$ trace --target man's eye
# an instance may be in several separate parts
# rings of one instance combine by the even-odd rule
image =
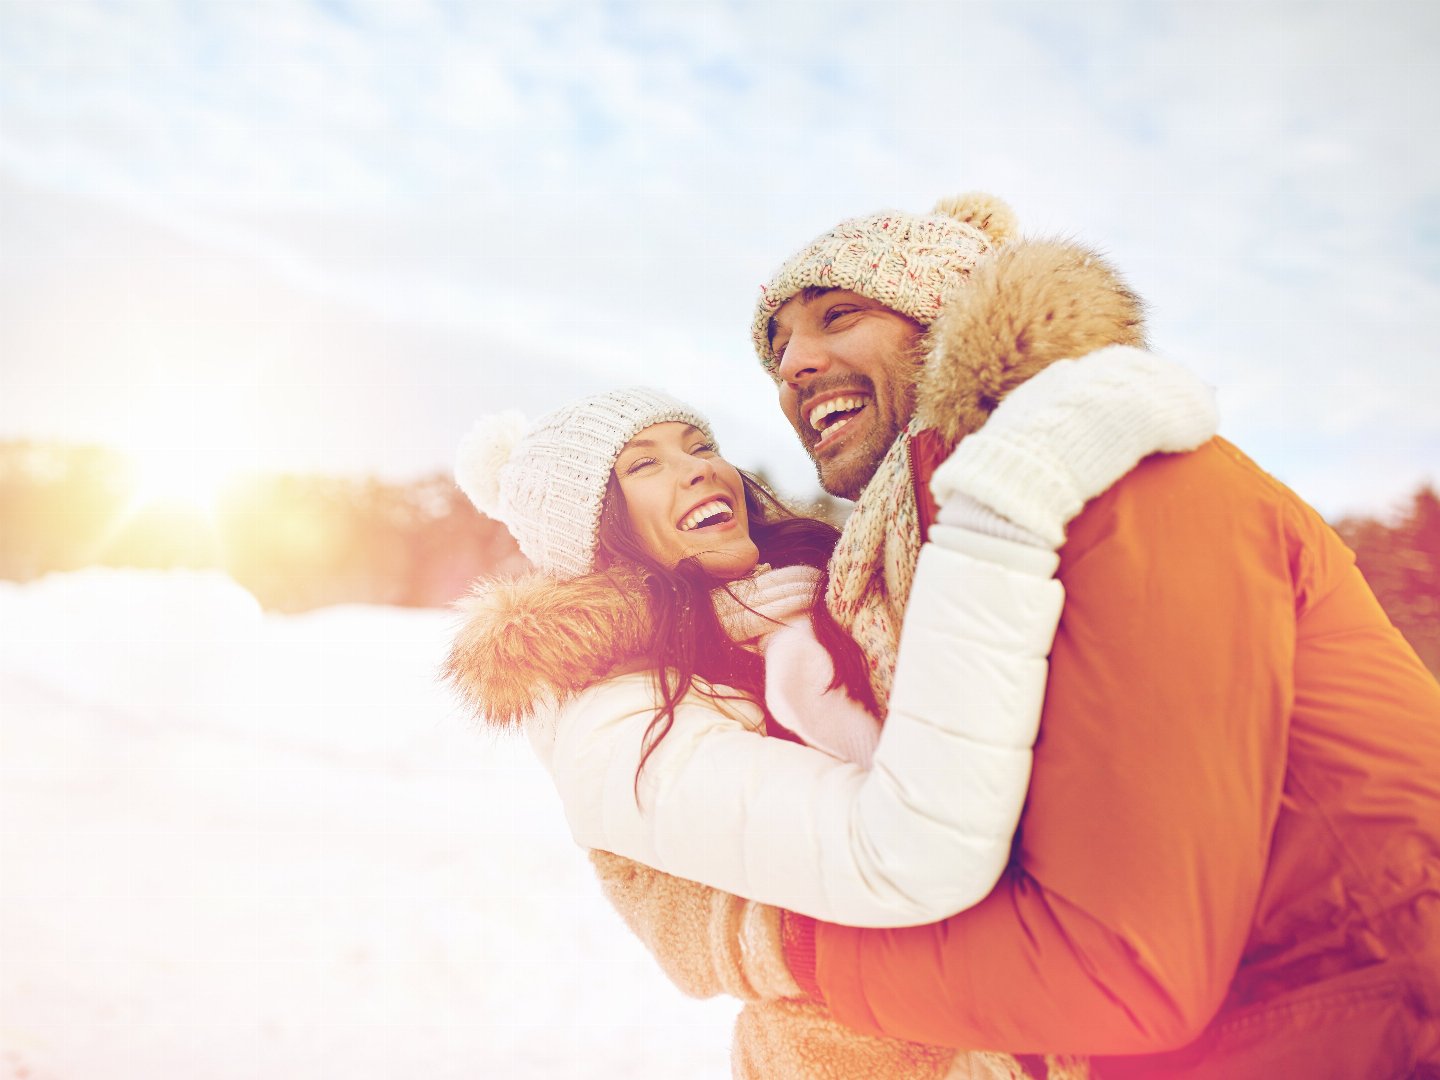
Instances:
[[[822,318],[822,323],[827,326],[840,317],[853,313],[858,309],[853,306],[845,305],[838,305],[826,310]]]

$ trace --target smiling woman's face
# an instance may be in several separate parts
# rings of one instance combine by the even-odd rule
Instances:
[[[696,557],[703,568],[720,580],[733,580],[749,573],[759,560],[758,549],[750,537],[742,483],[738,471],[720,456],[703,432],[689,424],[667,421],[642,430],[622,449],[613,468],[626,504],[627,518],[638,540],[658,561],[672,568],[685,558]]]

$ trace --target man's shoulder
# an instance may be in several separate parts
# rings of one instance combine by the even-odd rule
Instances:
[[[1212,504],[1233,505],[1237,499],[1278,505],[1305,505],[1290,489],[1263,469],[1236,446],[1218,435],[1194,450],[1181,453],[1155,453],[1146,458],[1088,506],[1085,512],[1108,505],[1120,506],[1157,501],[1162,504],[1189,502],[1203,508]]]
[[[1218,560],[1239,553],[1258,542],[1275,541],[1283,534],[1304,535],[1325,527],[1313,509],[1226,439],[1218,437],[1187,453],[1152,455],[1087,506],[1070,524],[1065,551],[1071,560],[1086,550],[1103,543],[1127,539],[1138,547],[1182,540],[1189,546],[1213,544],[1210,555]]]

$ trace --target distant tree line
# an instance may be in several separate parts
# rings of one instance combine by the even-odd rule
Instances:
[[[1382,520],[1370,517],[1349,517],[1336,522],[1336,529],[1356,554],[1358,564],[1392,621],[1401,630],[1431,671],[1440,674],[1440,499],[1434,487],[1426,483],[1398,511]]]
[[[182,504],[134,504],[135,483],[122,456],[104,448],[15,441],[0,443],[0,578],[25,582],[47,573],[93,566],[208,567],[223,569],[271,610],[296,611],[343,602],[439,607],[463,595],[476,578],[519,572],[527,565],[504,526],[478,514],[448,476],[436,474],[403,485],[378,480],[286,475],[256,477],[231,487],[210,513]],[[1383,517],[1348,517],[1335,523],[1386,611],[1432,671],[1440,672],[1440,497],[1425,484],[1396,513]],[[839,522],[844,507],[829,499],[805,508]]]
[[[48,573],[92,566],[221,568],[272,610],[297,611],[338,603],[371,603],[437,607],[463,595],[474,578],[521,570],[526,564],[505,527],[479,514],[449,478],[438,474],[400,485],[377,480],[288,475],[254,477],[228,487],[210,510],[182,502],[136,503],[137,482],[124,456],[104,448],[0,441],[0,578],[24,582]]]

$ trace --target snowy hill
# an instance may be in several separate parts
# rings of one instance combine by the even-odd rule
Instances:
[[[447,614],[349,606],[294,616],[266,615],[240,587],[215,574],[87,571],[19,586],[0,582],[0,1077],[4,1080],[319,1080],[569,1077],[726,1077],[734,1001],[691,1002],[670,986],[600,896],[582,852],[573,845],[548,782],[522,740],[498,740],[469,726],[434,675],[450,634]]]

